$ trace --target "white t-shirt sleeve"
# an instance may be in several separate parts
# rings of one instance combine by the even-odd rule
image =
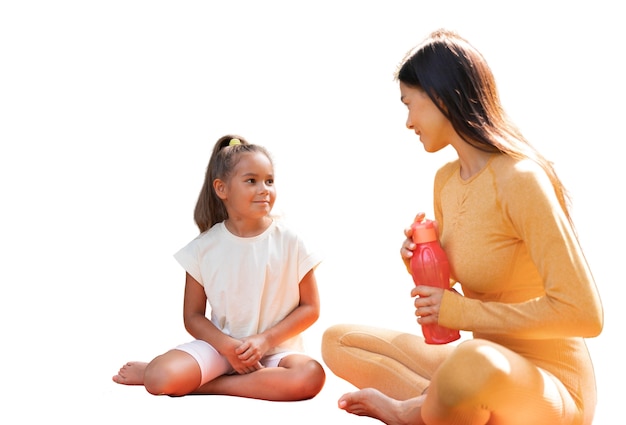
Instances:
[[[198,248],[197,239],[195,239],[178,251],[174,256],[180,265],[197,281],[203,286],[204,286],[200,269],[200,262],[198,256]]]
[[[298,278],[299,282],[303,279],[306,274],[313,269],[315,269],[322,261],[320,256],[316,252],[308,251],[300,239],[300,254],[304,255],[304,258],[300,259],[298,266]]]

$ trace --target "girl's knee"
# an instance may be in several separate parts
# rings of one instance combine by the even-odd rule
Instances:
[[[200,383],[200,373],[199,368],[191,370],[186,364],[178,362],[171,356],[167,357],[164,355],[158,357],[147,365],[144,375],[144,386],[147,391],[154,395],[162,395],[179,396],[187,394],[197,388]]]
[[[295,400],[304,400],[313,398],[321,391],[325,383],[326,376],[323,368],[320,363],[312,359],[299,366],[295,371],[297,375],[292,381],[294,386],[290,391],[293,395]]]
[[[167,368],[153,361],[146,368],[144,376],[144,388],[150,393],[154,395],[159,395],[166,394],[169,386],[168,384],[171,380],[171,376],[168,376]]]
[[[307,399],[312,398],[320,392],[324,386],[326,377],[325,372],[321,364],[315,360],[311,360],[304,365],[304,375],[302,393],[303,398]]]

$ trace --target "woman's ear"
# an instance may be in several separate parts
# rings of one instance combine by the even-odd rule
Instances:
[[[436,102],[437,106],[444,112],[445,115],[449,114],[447,108],[444,103],[440,97],[435,97]]]
[[[223,200],[226,199],[227,188],[225,182],[219,179],[215,179],[213,182],[213,187],[216,194],[219,198]]]

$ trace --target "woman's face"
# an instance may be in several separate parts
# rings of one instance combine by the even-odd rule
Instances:
[[[437,107],[426,93],[426,92],[418,88],[412,87],[400,82],[401,101],[408,107],[408,115],[406,123],[407,128],[412,130],[419,136],[424,148],[428,152],[436,152],[450,144],[452,137],[455,132],[450,122]]]

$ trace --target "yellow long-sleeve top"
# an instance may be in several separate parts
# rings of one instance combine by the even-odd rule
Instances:
[[[594,337],[600,333],[603,325],[603,312],[596,286],[575,234],[557,199],[552,184],[543,169],[532,160],[517,160],[503,154],[494,154],[482,171],[467,180],[461,180],[459,160],[444,165],[436,174],[434,192],[435,218],[438,222],[441,242],[449,258],[452,279],[460,284],[464,297],[446,290],[439,313],[439,324],[451,328],[472,331],[475,338],[485,338],[508,347],[559,378],[573,395],[580,407],[595,403],[595,381],[592,365],[583,337]]]

